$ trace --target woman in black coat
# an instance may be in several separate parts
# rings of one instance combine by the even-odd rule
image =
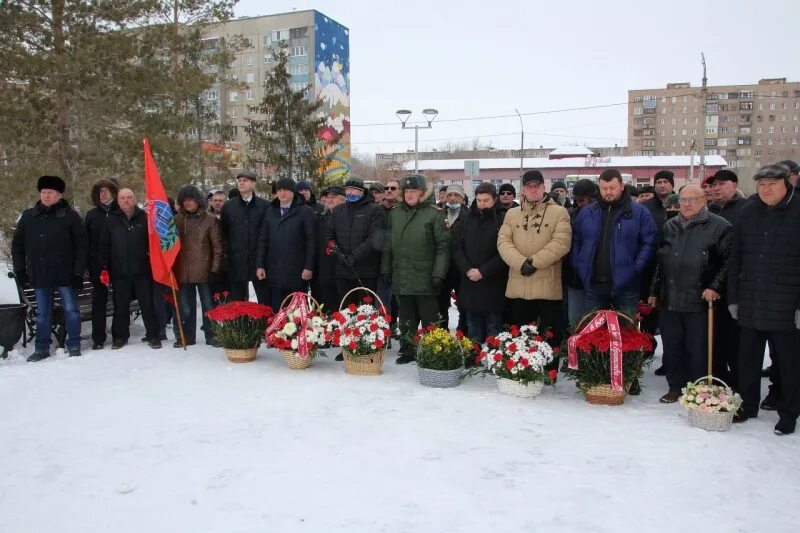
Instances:
[[[497,247],[498,232],[503,222],[504,213],[497,199],[496,187],[489,183],[482,183],[476,189],[476,198],[468,212],[462,214],[458,221],[451,229],[451,251],[452,259],[461,275],[459,297],[461,305],[467,314],[467,323],[471,338],[482,343],[486,337],[497,335],[502,328],[502,316],[506,305],[505,292],[508,275],[508,267],[499,254]]]

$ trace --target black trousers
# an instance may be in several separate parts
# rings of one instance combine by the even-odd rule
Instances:
[[[108,300],[108,288],[97,279],[92,279],[93,292],[92,293],[92,309],[91,313],[92,327],[92,339],[94,343],[103,343],[107,340],[106,325],[106,312]]]
[[[707,312],[688,313],[671,311],[661,308],[659,318],[663,347],[666,376],[670,391],[680,391],[689,381],[693,381],[707,374]]]
[[[364,296],[369,296],[373,298],[375,307],[377,308],[380,306],[374,296],[364,291],[354,291],[347,297],[347,301],[342,302],[346,294],[353,289],[363,286],[371,290],[377,294],[377,277],[373,278],[362,278],[360,284],[358,280],[342,278],[336,278],[336,286],[338,294],[339,305],[346,306],[351,303],[360,304]]]
[[[270,293],[266,280],[257,280],[246,281],[230,281],[230,301],[249,301],[249,289],[248,284],[252,282],[256,295],[258,303],[266,305],[270,305]]]
[[[714,375],[725,381],[729,385],[734,388],[738,388],[738,365],[739,339],[740,335],[738,322],[732,318],[728,310],[727,302],[724,298],[718,301],[719,305],[714,305],[714,354],[713,369]]]
[[[150,275],[113,279],[113,290],[114,312],[111,331],[113,339],[127,340],[130,335],[130,303],[135,295],[138,302],[146,332],[146,337],[150,339],[159,337],[159,325],[155,314],[153,298],[153,281]]]
[[[552,347],[560,345],[564,336],[564,324],[561,300],[537,300],[511,299],[511,317],[514,324],[519,325],[524,325],[532,322],[536,322],[539,331],[543,333],[549,328],[552,332],[554,336],[551,342]]]
[[[781,418],[797,418],[800,413],[800,359],[797,354],[800,335],[797,330],[773,331],[763,331],[750,328],[740,327],[740,337],[738,375],[738,391],[743,400],[742,411],[752,417],[758,414],[761,391],[761,374],[766,341],[771,341],[771,355],[773,366],[777,366],[777,377],[780,391],[777,397],[777,411]]]
[[[440,318],[439,313],[438,297],[434,295],[398,295],[399,305],[399,314],[401,337],[403,340],[400,353],[404,354],[414,349],[413,344],[407,341],[407,339],[412,339],[420,323],[425,327],[431,324],[439,323]]]

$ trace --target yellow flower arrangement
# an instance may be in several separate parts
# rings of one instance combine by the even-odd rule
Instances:
[[[417,362],[420,367],[435,370],[453,370],[462,366],[465,358],[470,352],[474,344],[459,331],[452,334],[446,329],[432,325],[417,331],[415,340],[417,345]]]

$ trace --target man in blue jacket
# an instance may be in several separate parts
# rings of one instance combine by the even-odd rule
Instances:
[[[630,193],[626,193],[620,172],[616,169],[610,168],[602,172],[599,178],[600,199],[582,209],[574,223],[571,260],[573,267],[584,284],[584,302],[586,310],[615,308],[635,315],[639,298],[641,277],[654,255],[657,236],[657,230],[650,212],[643,206],[631,201]]]

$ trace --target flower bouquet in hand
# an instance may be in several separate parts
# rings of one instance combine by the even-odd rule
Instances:
[[[541,335],[535,323],[521,326],[512,325],[509,331],[502,332],[495,337],[487,337],[486,348],[477,355],[477,362],[486,364],[489,371],[498,378],[498,388],[502,393],[523,397],[534,397],[541,393],[543,384],[554,382],[557,376],[557,370],[546,370],[546,366],[553,361],[554,351],[546,339],[553,336],[549,331]]]
[[[272,309],[268,306],[252,302],[235,301],[227,303],[223,303],[205,314],[211,322],[211,326],[214,337],[224,348],[229,359],[234,362],[247,362],[255,359],[255,355],[263,333],[268,321],[273,314]]]
[[[366,368],[361,372],[357,372],[354,364],[358,363],[378,365],[376,371],[380,372],[386,347],[391,337],[391,319],[383,306],[377,307],[373,305],[374,299],[370,296],[364,296],[359,305],[352,303],[346,307],[332,314],[325,333],[327,339],[335,346],[342,348],[345,362],[345,370],[351,373],[362,373],[367,372]]]

